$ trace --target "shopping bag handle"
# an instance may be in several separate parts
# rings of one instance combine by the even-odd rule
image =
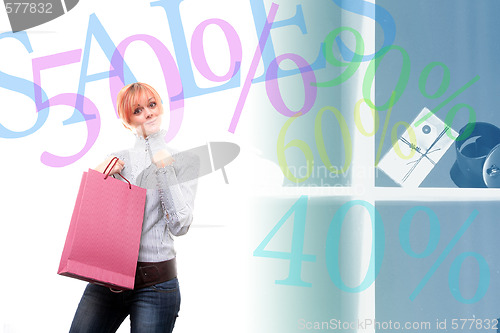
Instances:
[[[107,166],[103,172],[105,175],[104,179],[107,179],[111,171],[119,160],[118,157],[113,157],[110,161]],[[129,184],[129,189],[131,189],[131,184],[121,173],[117,173]],[[109,170],[107,173],[107,171],[110,166],[112,163],[113,163],[113,164]],[[114,161],[114,164],[113,162]]]

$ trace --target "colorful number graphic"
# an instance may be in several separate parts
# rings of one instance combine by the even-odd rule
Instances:
[[[374,205],[364,200],[353,200],[345,203],[336,210],[328,228],[325,243],[325,264],[331,281],[342,291],[353,293],[363,292],[375,282],[381,270],[386,246],[384,223],[382,217],[377,210]],[[313,282],[306,282],[301,279],[301,269],[303,261],[316,262],[316,256],[311,254],[304,254],[303,250],[306,239],[306,217],[308,201],[308,196],[301,196],[283,216],[254,251],[254,256],[259,257],[290,260],[290,265],[287,280],[277,280],[275,284],[285,284],[290,286],[311,287]],[[342,237],[343,226],[347,215],[352,208],[357,206],[363,207],[368,213],[371,223],[371,244],[369,265],[362,281],[356,287],[342,279],[342,266],[339,260],[341,252],[340,244]],[[441,225],[437,215],[431,208],[423,206],[416,206],[407,210],[399,223],[399,240],[400,248],[409,256],[413,258],[427,258],[436,251],[441,238]],[[471,304],[480,301],[486,294],[490,285],[490,267],[483,255],[477,252],[465,251],[455,257],[452,262],[448,274],[448,285],[452,296],[458,301],[465,304]],[[441,266],[452,250],[474,222],[480,212],[473,210],[467,219],[447,244],[409,296],[410,301],[414,301],[435,273]],[[469,257],[475,259],[478,264],[479,276],[477,289],[471,297],[464,297],[461,290],[460,283],[461,268],[465,260]],[[425,248],[417,253],[412,247],[410,239],[410,232],[412,224],[416,221],[415,217],[417,213],[423,213],[429,217],[429,236]],[[268,251],[264,249],[293,213],[293,232],[291,240],[291,252]]]
[[[345,119],[338,109],[330,106],[326,106],[320,110],[316,116],[314,130],[316,145],[321,159],[329,171],[334,174],[344,174],[349,169],[352,159],[352,142],[347,123]],[[298,113],[286,121],[281,130],[278,137],[277,149],[278,163],[285,176],[291,181],[295,183],[300,183],[306,180],[310,177],[314,163],[314,157],[311,148],[303,140],[294,139],[285,145],[285,135],[292,122],[296,120],[302,113]],[[322,127],[323,115],[327,111],[331,111],[334,115],[339,125],[342,135],[345,152],[345,159],[343,167],[339,169],[331,163],[326,151]],[[286,161],[285,150],[292,147],[297,147],[302,151],[306,159],[307,171],[307,175],[299,179],[291,172]]]
[[[302,261],[315,262],[317,256],[311,255],[303,254],[303,248],[305,237],[306,213],[308,196],[302,196],[285,214],[264,239],[255,250],[253,254],[254,256],[279,259],[290,260],[290,266],[288,279],[282,280],[277,280],[276,284],[307,287],[313,286],[311,284],[301,280]],[[270,241],[289,218],[294,213],[291,253],[265,250],[265,248]]]

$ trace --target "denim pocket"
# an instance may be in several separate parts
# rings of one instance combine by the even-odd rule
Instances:
[[[155,291],[159,292],[163,292],[167,293],[176,292],[179,290],[179,286],[177,278],[175,278],[168,281],[163,282],[152,286],[151,288]]]

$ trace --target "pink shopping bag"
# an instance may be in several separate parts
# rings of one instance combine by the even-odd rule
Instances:
[[[146,189],[141,188],[108,176],[107,174],[90,169],[83,175],[61,259],[58,274],[71,277],[103,285],[117,289],[133,289],[142,227],[146,193]],[[114,158],[110,163],[116,163],[118,159]]]

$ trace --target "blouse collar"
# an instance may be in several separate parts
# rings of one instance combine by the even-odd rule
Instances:
[[[163,129],[159,131],[149,135],[145,138],[142,136],[135,133],[133,134],[136,136],[136,140],[134,148],[138,148],[141,149],[145,148],[146,144],[146,139],[148,140],[152,140],[156,139],[160,137],[164,137],[166,134],[166,130]]]

